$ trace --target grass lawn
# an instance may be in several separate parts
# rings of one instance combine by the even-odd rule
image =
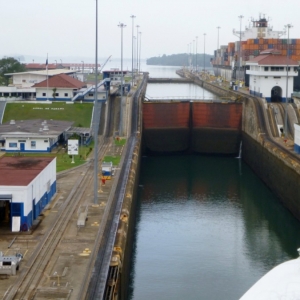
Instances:
[[[74,121],[74,127],[90,127],[90,124],[92,115],[93,103],[81,103],[67,104],[64,102],[55,102],[51,104],[47,104],[41,103],[42,104],[22,103],[7,103],[3,120],[3,123],[7,122],[11,120],[19,120],[42,119],[48,120],[52,119],[55,120]]]
[[[120,162],[121,156],[119,155],[115,156],[105,156],[103,160],[103,162],[112,162],[113,164],[113,166],[118,166]]]
[[[124,139],[120,138],[119,140],[115,139],[114,141],[116,146],[122,146],[126,144],[126,139]]]

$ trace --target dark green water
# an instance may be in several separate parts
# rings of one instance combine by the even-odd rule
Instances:
[[[167,156],[165,157],[146,157],[142,159],[139,193],[139,208],[136,228],[131,277],[131,299],[138,300],[157,300],[183,299],[224,300],[239,299],[249,287],[274,266],[289,259],[297,257],[297,249],[300,245],[300,224],[278,201],[272,193],[248,167],[238,159],[206,156]]]

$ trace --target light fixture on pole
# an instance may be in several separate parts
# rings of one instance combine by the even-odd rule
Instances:
[[[198,72],[198,68],[197,55],[198,55],[197,52],[198,36],[196,36],[196,74]]]
[[[98,92],[97,88],[98,82],[98,0],[96,0],[96,15],[95,46],[95,76],[94,97],[94,111],[93,118],[94,146],[94,204],[98,204],[98,121],[97,123],[98,118],[97,114],[98,110],[98,98],[97,100]]]
[[[240,19],[240,36],[239,51],[239,59],[238,57],[239,64],[238,62],[239,68],[239,83],[241,83],[241,37],[242,33],[241,29],[242,25],[242,18],[245,17],[241,15],[237,17],[241,18]]]
[[[204,53],[203,57],[204,71],[204,75],[205,73],[205,41],[206,33],[204,33]]]
[[[219,45],[219,29],[222,27],[218,26],[217,29],[218,29],[217,44],[217,49],[216,58],[218,56],[217,53],[218,55]],[[219,74],[219,64],[217,61],[217,74],[216,74],[218,78]]]
[[[121,29],[121,91],[120,108],[120,120],[119,131],[119,135],[122,136],[123,132],[123,123],[122,117],[123,111],[122,107],[123,93],[123,78],[124,80],[123,71],[123,29],[127,26],[123,23],[119,23],[118,25]]]
[[[289,31],[292,26],[291,24],[289,24],[285,25],[285,29],[286,27],[288,33],[287,44],[287,52],[286,63],[287,61],[286,68],[287,73],[286,78],[286,93],[285,110],[285,114],[284,131],[284,135],[286,139],[288,135],[287,122],[288,114],[287,116],[288,102],[288,83],[289,65],[289,42],[290,44],[289,37]]]
[[[137,38],[137,58],[136,56],[137,60],[137,71],[138,73],[139,65],[138,67],[139,61],[139,50],[138,52],[139,48],[139,41],[138,37],[139,27],[141,26],[137,25],[136,24],[137,32],[136,34]]]
[[[85,81],[84,78],[84,61],[80,61],[82,62],[82,73],[83,83]]]
[[[134,84],[133,79],[134,59],[133,57],[134,53],[134,18],[135,18],[137,17],[133,15],[129,16],[132,18],[132,88]]]

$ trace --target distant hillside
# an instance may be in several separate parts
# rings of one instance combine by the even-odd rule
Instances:
[[[195,54],[194,55],[190,55],[186,53],[182,53],[184,54],[163,55],[158,57],[154,57],[147,59],[147,65],[152,65],[173,66],[188,66],[191,59],[191,64],[195,66],[196,64],[196,59],[197,61],[197,65],[201,67],[204,66],[204,54],[197,54],[197,58]],[[205,64],[206,66],[210,66],[210,59],[214,56],[206,54],[205,55]]]

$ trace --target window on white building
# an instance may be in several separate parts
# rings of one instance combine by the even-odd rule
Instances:
[[[59,93],[55,93],[55,96],[59,96]]]
[[[36,141],[31,141],[31,148],[34,149],[36,148]]]
[[[271,71],[284,71],[284,67],[271,67]]]
[[[46,96],[46,93],[42,93],[42,96]]]
[[[67,97],[68,97],[68,93],[64,93],[64,96]]]
[[[269,67],[264,67],[264,71],[268,71],[269,69]]]
[[[9,143],[9,148],[17,148],[17,143]]]

